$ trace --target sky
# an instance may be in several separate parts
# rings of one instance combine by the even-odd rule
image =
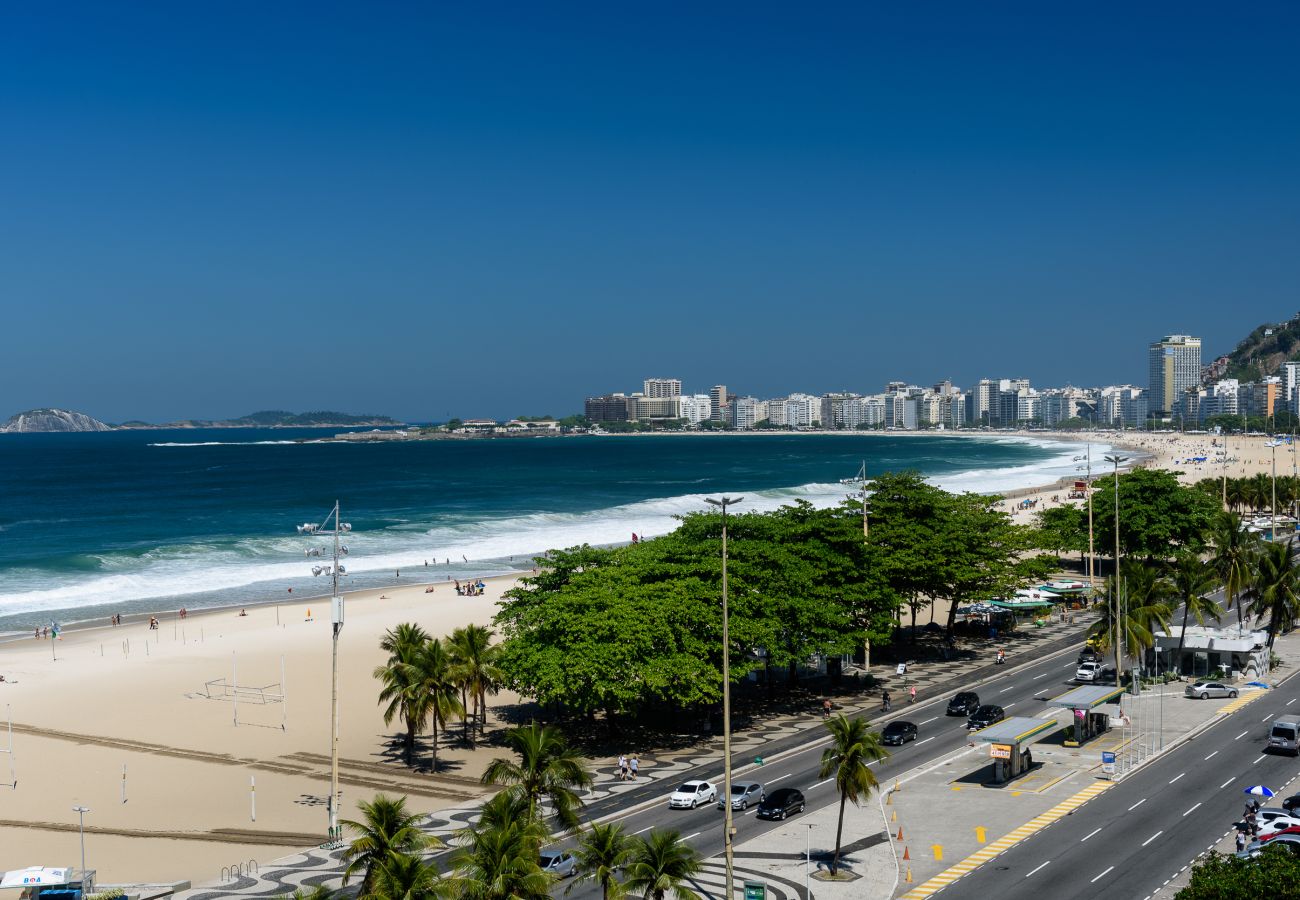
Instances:
[[[0,416],[43,405],[79,410],[107,421],[232,417],[260,409],[332,409],[414,420],[579,412],[585,395],[636,390],[647,376],[681,377],[688,392],[723,383],[739,394],[881,390],[887,381],[973,383],[981,377],[1029,377],[1035,385],[1145,383],[1146,344],[1170,332],[1202,336],[1209,356],[1227,351],[1257,324],[1288,319],[1300,309],[1300,253],[1300,4],[788,3],[93,3],[9,4],[0,25],[0,297],[6,341],[0,359]]]

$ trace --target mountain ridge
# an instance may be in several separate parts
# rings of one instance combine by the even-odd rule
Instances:
[[[198,428],[293,428],[384,427],[399,426],[405,424],[388,416],[354,415],[332,411],[317,411],[294,413],[281,410],[262,410],[236,419],[218,420],[189,419],[163,423],[152,423],[135,420],[117,424],[108,424],[83,413],[53,408],[40,408],[14,414],[0,428],[0,433],[98,432],[124,430],[152,430]]]

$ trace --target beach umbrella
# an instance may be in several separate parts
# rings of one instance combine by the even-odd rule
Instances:
[[[1244,789],[1243,793],[1249,795],[1258,796],[1266,798],[1270,798],[1274,796],[1274,792],[1265,786],[1261,785],[1257,785]]]
[[[1257,681],[1250,681],[1252,682],[1247,682],[1247,686],[1251,686],[1265,689],[1269,688],[1269,685],[1265,683]]]

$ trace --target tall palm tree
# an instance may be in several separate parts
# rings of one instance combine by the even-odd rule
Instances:
[[[377,900],[431,900],[436,897],[452,897],[450,885],[441,878],[435,865],[431,862],[426,862],[420,855],[401,853],[390,856],[388,860],[379,865],[370,896]]]
[[[1173,606],[1164,599],[1168,594],[1168,583],[1160,579],[1149,582],[1149,571],[1137,575],[1137,563],[1132,570],[1125,569],[1135,575],[1134,582],[1138,588],[1131,596],[1127,596],[1118,619],[1112,603],[1104,601],[1097,606],[1099,617],[1088,630],[1099,650],[1104,653],[1115,648],[1117,639],[1121,637],[1126,651],[1139,653],[1154,646],[1154,631],[1166,629],[1173,614]],[[1105,580],[1105,596],[1113,596],[1114,577]],[[1124,583],[1129,584],[1126,572]]]
[[[1247,593],[1252,602],[1248,610],[1252,617],[1269,616],[1268,637],[1268,646],[1271,652],[1277,632],[1293,627],[1300,609],[1300,582],[1295,569],[1295,544],[1285,541],[1266,544],[1263,552],[1258,559],[1256,575]]]
[[[452,659],[443,641],[430,638],[419,650],[412,663],[417,673],[415,677],[423,711],[431,722],[432,738],[431,771],[437,773],[437,750],[440,730],[445,730],[449,718],[463,711],[458,691]]]
[[[498,663],[501,651],[500,646],[491,643],[495,632],[484,626],[471,624],[454,632],[450,640],[450,647],[464,691],[473,703],[473,715],[476,728],[481,735],[485,729],[486,713],[486,694],[497,692],[504,679],[504,673]]]
[[[840,798],[840,804],[835,849],[830,869],[832,877],[837,874],[846,804],[850,800],[856,805],[860,804],[878,784],[875,774],[869,767],[869,763],[887,758],[891,754],[883,747],[879,732],[870,731],[866,721],[860,717],[849,719],[842,713],[824,723],[832,738],[832,743],[822,754],[819,778],[826,778],[833,775]]]
[[[1212,524],[1210,537],[1211,553],[1210,563],[1223,584],[1229,608],[1236,607],[1239,628],[1242,624],[1242,595],[1247,588],[1254,571],[1261,543],[1256,533],[1246,530],[1239,515],[1231,512],[1223,512]]]
[[[429,713],[429,695],[423,688],[421,672],[418,664],[425,644],[413,644],[405,642],[394,642],[389,661],[375,668],[373,676],[383,684],[378,699],[381,704],[386,703],[382,718],[387,726],[395,718],[400,718],[405,725],[404,750],[408,765],[411,761],[417,735]]]
[[[1217,586],[1213,570],[1205,564],[1194,553],[1182,552],[1176,558],[1170,574],[1170,580],[1183,607],[1182,626],[1178,648],[1175,660],[1181,666],[1187,622],[1190,615],[1200,625],[1204,625],[1207,620],[1221,621],[1222,611],[1217,602],[1206,596]]]
[[[413,623],[400,623],[394,628],[388,629],[380,643],[380,648],[389,654],[389,662],[400,661],[409,657],[411,653],[429,640],[430,636],[420,625]]]
[[[644,900],[663,900],[670,893],[678,900],[698,900],[699,895],[685,886],[686,882],[701,871],[702,865],[698,852],[683,840],[677,830],[653,830],[647,837],[637,840],[633,845],[632,858],[627,868],[627,878],[623,886],[627,892],[641,894]]]
[[[460,832],[459,837],[464,845],[451,859],[456,875],[445,881],[453,896],[467,900],[547,900],[554,878],[540,868],[540,847],[549,839],[548,829],[530,816],[528,807],[520,798],[503,791],[484,804],[484,813],[477,824]]]
[[[600,884],[603,900],[618,900],[627,893],[615,877],[618,872],[626,868],[633,859],[634,842],[625,832],[621,825],[614,823],[605,824],[595,823],[580,838],[575,852],[577,879],[565,892],[569,893],[579,882],[592,881]]]
[[[344,886],[357,871],[364,871],[360,894],[365,897],[373,887],[379,867],[396,854],[411,854],[439,844],[436,840],[420,831],[416,824],[421,817],[417,814],[409,814],[406,809],[406,798],[392,798],[378,793],[373,800],[359,803],[363,818],[359,821],[344,820],[342,824],[358,834],[344,851],[341,858],[348,864],[343,877]]]
[[[330,888],[323,885],[317,885],[310,888],[299,888],[294,891],[292,895],[288,895],[283,900],[335,900],[340,896],[338,892]]]
[[[519,762],[498,757],[490,762],[481,779],[484,784],[507,786],[507,791],[521,796],[527,801],[530,820],[539,818],[539,804],[542,799],[549,800],[557,821],[568,830],[580,825],[576,810],[584,804],[575,789],[590,787],[592,778],[586,763],[575,750],[571,749],[558,728],[533,724],[512,729],[506,735],[506,743],[519,755]]]

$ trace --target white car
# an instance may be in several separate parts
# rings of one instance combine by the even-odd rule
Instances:
[[[1300,819],[1287,816],[1277,816],[1259,826],[1258,838],[1263,839],[1267,838],[1287,828],[1300,826]]]
[[[716,786],[709,782],[693,780],[684,783],[670,795],[669,802],[670,809],[685,808],[694,809],[698,806],[717,802],[718,793]]]
[[[1084,662],[1078,666],[1076,671],[1075,680],[1079,682],[1086,682],[1090,683],[1096,680],[1103,667],[1100,662]]]
[[[576,859],[569,851],[545,851],[540,854],[539,864],[543,871],[558,878],[566,878],[576,874]]]

